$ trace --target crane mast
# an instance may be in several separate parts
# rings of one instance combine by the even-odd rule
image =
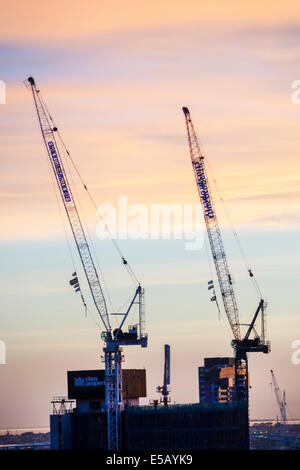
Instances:
[[[121,345],[139,345],[143,347],[147,347],[147,335],[144,331],[144,290],[139,284],[127,310],[124,314],[120,326],[112,332],[109,316],[105,299],[98,275],[71,189],[61,156],[55,135],[58,129],[50,124],[52,120],[41,98],[33,77],[28,77],[27,83],[32,92],[39,122],[44,142],[51,165],[77,248],[94,303],[105,329],[101,336],[105,343],[104,351],[106,403],[108,435],[108,450],[118,450],[120,446],[120,407],[122,403],[122,376],[121,372],[122,352]],[[139,324],[129,327],[128,333],[123,333],[121,329],[134,304],[138,304],[139,312]]]
[[[202,207],[212,255],[217,275],[225,312],[229,322],[233,335],[232,345],[235,351],[235,396],[237,401],[248,403],[248,365],[247,352],[269,352],[271,346],[265,340],[264,334],[265,330],[265,318],[264,316],[265,304],[263,299],[261,299],[252,321],[244,337],[241,337],[238,309],[234,291],[224,248],[221,234],[209,186],[204,160],[188,108],[183,106],[183,112],[185,117],[191,160],[200,199]],[[261,336],[258,336],[255,330],[255,323],[260,312],[262,316],[262,321]],[[249,335],[254,332],[255,337],[251,339]]]

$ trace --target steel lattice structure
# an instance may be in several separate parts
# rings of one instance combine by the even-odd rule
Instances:
[[[52,120],[41,98],[33,78],[29,77],[27,82],[32,92],[40,126],[44,142],[51,165],[74,238],[80,258],[94,303],[105,329],[101,336],[105,343],[104,351],[106,400],[108,433],[108,450],[118,450],[120,446],[120,406],[122,402],[122,382],[121,367],[122,357],[120,345],[139,345],[143,347],[147,347],[147,336],[144,332],[144,290],[139,284],[133,298],[117,330],[112,332],[109,316],[105,299],[93,259],[71,189],[57,142],[55,136],[57,129],[50,124]],[[128,333],[123,334],[121,328],[134,304],[139,304],[139,324],[131,328]]]
[[[235,339],[240,341],[240,332],[237,303],[232,285],[231,278],[224,248],[221,234],[212,199],[204,163],[204,157],[201,152],[197,137],[194,128],[189,112],[187,108],[183,108],[185,114],[191,159],[198,191],[202,204],[207,231],[213,258],[219,282],[220,289],[225,310],[228,319]]]
[[[206,172],[204,157],[201,152],[197,136],[191,118],[190,113],[187,107],[182,107],[186,123],[189,146],[191,160],[202,207],[212,255],[216,271],[225,312],[229,322],[233,335],[232,345],[235,350],[235,399],[241,402],[245,402],[248,408],[248,363],[247,352],[259,352],[268,353],[270,350],[270,344],[265,341],[265,318],[264,314],[265,304],[263,299],[260,300],[258,307],[244,337],[241,336],[238,309],[222,239],[221,232],[219,227]],[[255,322],[261,311],[261,336],[258,336],[255,330]],[[255,336],[254,339],[250,339],[250,334],[254,332]]]

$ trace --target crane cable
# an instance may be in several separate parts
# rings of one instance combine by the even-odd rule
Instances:
[[[222,320],[227,330],[228,330],[229,335],[230,337],[232,333],[231,329],[230,329],[227,321],[225,321],[223,313],[221,311],[218,300],[217,295],[215,291],[215,286],[214,289],[214,293],[216,297],[216,304],[218,312],[218,320],[220,321],[222,317]],[[208,263],[210,275],[210,279],[213,280],[213,272],[211,263],[211,259],[209,255],[208,246],[208,235],[206,234],[204,241],[205,249]]]
[[[69,254],[71,262],[74,272],[78,271],[76,267],[75,259],[73,253],[72,254],[71,244],[66,226],[65,221],[59,201],[57,191],[57,186],[56,186],[54,178],[53,173],[51,170],[51,166],[48,158],[46,160],[50,170],[51,180],[59,212],[65,236],[67,243]],[[88,312],[99,330],[102,331],[102,328],[88,307],[86,303],[82,293],[80,289],[81,298],[85,311],[85,317],[87,317]],[[48,153],[47,156],[48,157]]]
[[[213,272],[211,264],[211,261],[208,250],[208,236],[206,232],[206,235],[204,239],[204,243],[207,259],[208,265],[209,267],[210,279],[213,280]],[[219,304],[217,298],[215,287],[213,289],[214,296],[216,297],[216,304],[218,312],[218,318],[220,322],[220,320],[221,312],[220,311]],[[214,282],[213,285],[214,287]]]
[[[71,244],[66,226],[65,221],[58,198],[57,189],[51,167],[48,157],[47,161],[50,172],[53,188],[55,195],[65,236],[67,243],[69,253],[74,273],[75,271],[78,277],[78,270],[76,267],[75,259],[72,251]],[[81,210],[83,219],[85,225],[85,229],[88,235],[90,244],[93,250],[95,258],[97,262],[97,267],[101,277],[104,286],[106,291],[106,295],[110,303],[112,311],[114,310],[111,297],[104,278],[103,273],[99,264],[98,258],[95,249],[87,224],[83,210]],[[85,317],[87,317],[87,313],[89,313],[97,327],[102,331],[102,329],[92,313],[88,307],[82,293],[80,288],[80,294],[81,298],[85,311]],[[68,164],[68,160],[66,158],[66,163],[68,168],[69,174],[73,184],[77,198],[77,202],[81,208],[80,200],[74,182],[73,177]],[[53,124],[53,120],[45,104],[39,91],[37,90],[39,94],[39,98],[46,110],[49,117]]]
[[[44,101],[42,98],[41,94],[39,94],[41,100],[47,112],[50,119],[54,126],[53,130],[55,130],[61,142],[63,147],[71,162],[84,188],[87,193],[92,204],[96,210],[97,213],[100,217],[104,225],[105,230],[108,232],[109,236],[115,247],[126,269],[134,283],[141,285],[137,278],[133,270],[126,259],[116,241],[113,237],[111,232],[109,228],[105,222],[103,218],[98,212],[98,207],[88,189],[75,163],[62,138],[58,129],[55,125],[54,121],[46,106]]]
[[[209,254],[209,248],[208,250],[209,243],[209,239],[207,231],[205,229],[204,243],[207,260],[209,269],[210,277],[211,280],[215,279],[214,278],[212,266],[211,258]],[[219,305],[218,298],[217,294],[215,290],[215,285],[213,290],[216,300],[215,299],[218,312],[218,320],[220,321],[222,316],[222,320],[225,325],[225,326],[229,333],[230,336],[232,334],[231,330],[228,325],[227,321],[224,321],[224,317],[222,313]]]
[[[67,159],[65,159],[69,175],[71,179],[72,183],[72,188],[74,188],[77,201],[77,205],[78,204],[81,211],[84,227],[88,237],[89,243],[93,251],[94,257],[96,259],[98,272],[99,273],[101,277],[101,281],[105,289],[105,294],[109,301],[112,312],[114,309],[111,297],[104,277],[103,272],[100,266],[97,254],[94,245],[86,219],[85,214],[82,208],[81,203],[73,177],[69,164]]]
[[[241,254],[246,268],[253,285],[260,299],[263,298],[260,288],[251,268],[240,240],[229,213],[225,203],[225,201],[220,190],[213,172],[209,163],[206,159],[208,169],[211,174],[214,183],[218,193],[224,209],[225,214],[229,222],[230,226]]]

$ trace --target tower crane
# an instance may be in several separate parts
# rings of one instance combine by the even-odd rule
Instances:
[[[244,336],[241,335],[238,308],[235,295],[232,284],[232,277],[231,277],[220,230],[209,185],[204,159],[192,121],[188,107],[182,107],[185,118],[191,161],[202,207],[212,255],[216,271],[225,312],[233,334],[232,346],[235,351],[235,399],[240,402],[246,402],[248,407],[248,363],[247,352],[259,352],[268,353],[270,350],[270,343],[265,340],[265,309],[266,305],[263,299],[260,299],[259,304]],[[255,323],[261,312],[261,333],[259,337],[255,329]],[[249,271],[250,276],[253,275],[250,269]],[[253,333],[254,337],[250,338]]]
[[[25,83],[27,87],[31,89],[43,139],[59,191],[66,213],[94,304],[104,327],[101,337],[104,342],[105,382],[105,387],[107,418],[108,450],[118,450],[120,446],[120,407],[122,403],[122,376],[121,372],[122,350],[122,345],[139,345],[147,348],[147,335],[144,331],[144,290],[139,283],[126,312],[121,314],[122,318],[119,327],[112,330],[106,302],[92,255],[76,205],[64,166],[57,139],[55,135],[58,131],[57,127],[53,126],[53,121],[42,99],[33,77],[29,77]],[[122,328],[134,304],[138,304],[138,324],[128,327],[128,332],[123,332]],[[122,258],[124,264],[128,264],[126,260]]]
[[[281,392],[279,387],[274,373],[272,369],[271,371],[272,381],[277,404],[279,408],[282,422],[281,435],[283,443],[283,446],[285,449],[286,424],[287,417],[286,408],[287,404],[286,402],[285,391]]]

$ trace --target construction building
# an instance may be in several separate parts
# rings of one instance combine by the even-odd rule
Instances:
[[[216,403],[226,403],[234,401],[235,379],[235,359],[231,357],[216,357],[212,358],[204,358],[204,367],[198,367],[199,393],[199,401],[201,404]]]
[[[123,403],[120,413],[120,450],[183,450],[216,449],[248,449],[248,423],[247,404],[234,402],[202,403],[173,405],[139,406],[139,397],[146,397],[146,370],[122,370],[123,394]],[[51,445],[52,450],[107,450],[108,446],[107,417],[105,406],[105,387],[104,382],[105,370],[68,371],[68,397],[62,399],[59,407],[55,399],[53,413],[50,417]],[[76,407],[72,406],[75,399]]]

